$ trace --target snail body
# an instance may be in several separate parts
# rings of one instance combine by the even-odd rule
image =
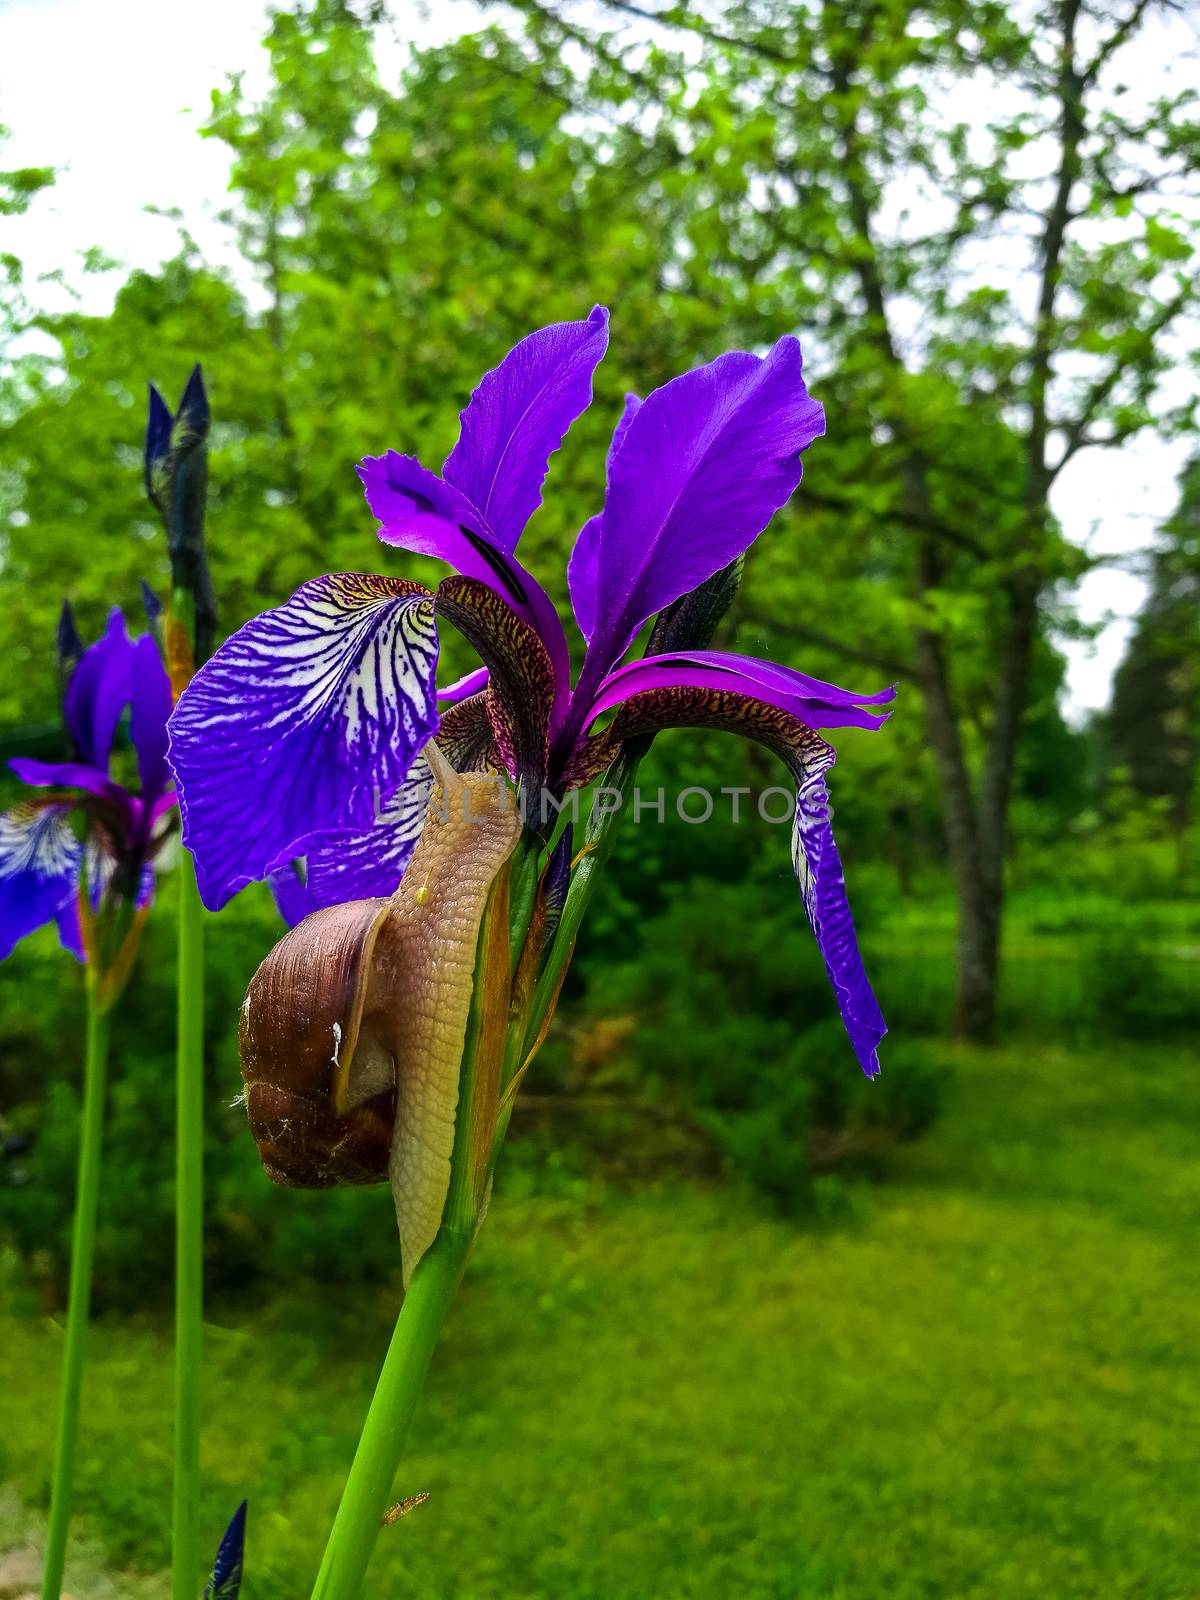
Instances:
[[[294,927],[267,956],[250,984],[242,1012],[239,1042],[249,1121],[268,1175],[277,1182],[306,1188],[391,1181],[400,1233],[405,1282],[439,1230],[449,1184],[462,1056],[472,998],[479,931],[490,894],[520,835],[520,821],[511,798],[493,775],[455,773],[432,745],[426,749],[437,780],[420,838],[396,893],[388,899],[362,900],[315,912]]]

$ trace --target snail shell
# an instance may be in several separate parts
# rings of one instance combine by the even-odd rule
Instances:
[[[266,1171],[274,1182],[294,1187],[318,1188],[386,1182],[395,1106],[395,1065],[377,1011],[363,1019],[376,939],[390,904],[387,899],[370,899],[316,911],[288,932],[257,970],[242,1007],[239,1038],[248,1119]],[[334,1080],[346,1062],[356,1104],[344,1115],[334,1110]]]

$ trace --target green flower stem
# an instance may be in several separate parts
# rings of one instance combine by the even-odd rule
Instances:
[[[102,1146],[111,1007],[97,1000],[98,982],[95,972],[88,972],[87,1031],[82,1112],[65,1345],[42,1600],[60,1600],[78,1439],[81,1388],[89,1317]]]
[[[396,1472],[444,1320],[469,1252],[473,1235],[444,1227],[415,1271],[399,1315],[313,1591],[313,1600],[361,1600],[365,1575],[387,1508]]]
[[[195,1600],[201,1566],[199,1528],[202,1330],[203,1304],[203,1152],[204,1118],[203,1067],[204,949],[203,914],[191,856],[181,852],[177,1002],[176,1271],[175,1320],[175,1458],[173,1492],[172,1600]]]
[[[361,1600],[365,1574],[387,1509],[392,1485],[442,1326],[478,1229],[487,1195],[474,1168],[475,1140],[469,1110],[475,1103],[476,1057],[484,1022],[480,1000],[489,926],[498,909],[494,891],[478,937],[474,994],[464,1042],[450,1179],[442,1226],[435,1242],[418,1264],[405,1296],[316,1580],[311,1600]]]
[[[514,973],[520,959],[533,918],[537,897],[542,840],[530,830],[526,830],[517,846],[512,859],[510,878],[510,934],[512,953],[512,966]]]
[[[548,1011],[555,998],[600,873],[611,855],[640,762],[650,740],[629,741],[605,776],[603,788],[620,796],[620,806],[591,819],[585,838],[585,853],[573,873],[558,928],[534,992],[525,1026],[521,1055],[522,1060],[532,1047]]]

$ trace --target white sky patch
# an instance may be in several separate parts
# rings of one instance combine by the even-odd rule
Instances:
[[[89,313],[105,313],[128,267],[156,267],[178,249],[177,223],[146,208],[177,209],[208,262],[234,271],[253,302],[254,288],[219,212],[229,205],[229,151],[221,142],[198,137],[214,88],[239,71],[248,94],[259,96],[269,86],[269,61],[261,43],[268,7],[259,0],[115,0],[0,0],[0,118],[13,135],[0,150],[0,166],[51,165],[60,169],[59,180],[24,219],[0,219],[0,249],[11,248],[26,262],[32,298],[52,308],[67,304],[66,290],[34,279],[61,270]],[[1150,547],[1157,524],[1175,505],[1175,480],[1188,451],[1146,432],[1116,451],[1086,450],[1066,467],[1052,494],[1053,507],[1069,538],[1095,553],[1131,558]],[[1108,621],[1094,644],[1068,642],[1067,710],[1076,716],[1106,703],[1113,672],[1146,589],[1140,578],[1112,566],[1091,573],[1079,590],[1079,607],[1085,622]],[[434,44],[480,25],[481,14],[471,0],[438,0],[433,8],[412,0],[394,5],[394,22],[380,31],[377,56],[384,83],[394,83],[412,45]],[[1129,51],[1127,74],[1140,83],[1181,69],[1193,40],[1151,32]],[[122,263],[116,272],[83,275],[80,253],[95,245]]]

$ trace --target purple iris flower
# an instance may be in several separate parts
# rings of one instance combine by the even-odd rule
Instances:
[[[672,380],[643,400],[629,395],[609,449],[605,503],[579,534],[567,571],[573,609],[588,648],[573,684],[567,635],[553,602],[514,552],[538,504],[550,457],[591,400],[592,375],[607,346],[607,311],[597,307],[586,320],[543,327],[524,338],[474,390],[441,475],[394,451],[364,460],[358,468],[384,543],[439,558],[456,570],[434,590],[391,576],[334,573],[305,583],[285,604],[252,620],[220,648],[185,691],[172,718],[170,759],[180,791],[185,842],[195,855],[202,897],[214,909],[248,882],[270,876],[286,915],[394,890],[418,835],[433,781],[420,750],[432,735],[457,767],[501,766],[527,794],[562,793],[602,775],[627,740],[681,725],[743,733],[772,749],[789,768],[798,789],[792,855],[805,906],[854,1047],[867,1074],[878,1072],[876,1048],[886,1029],[861,963],[832,831],[825,779],[835,755],[819,729],[880,726],[894,689],[858,695],[773,662],[720,651],[667,649],[624,663],[645,622],[666,616],[738,560],[800,484],[802,452],[824,431],[823,408],[806,393],[798,341],[784,337],[764,356],[733,352]],[[437,690],[438,625],[446,620],[474,645],[484,669],[447,690]]]
[[[63,946],[85,960],[81,899],[95,912],[107,894],[133,900],[141,908],[154,890],[152,864],[169,832],[176,801],[167,764],[167,722],[172,706],[171,688],[154,638],[147,634],[131,640],[121,610],[112,610],[102,639],[83,650],[66,607],[59,632],[60,657],[69,673],[64,699],[64,721],[75,759],[58,763],[18,757],[8,764],[18,777],[41,792],[0,816],[0,959],[8,955],[20,939],[50,921],[56,921]],[[138,775],[136,787],[127,787],[110,776],[111,752],[119,723],[128,707]]]

